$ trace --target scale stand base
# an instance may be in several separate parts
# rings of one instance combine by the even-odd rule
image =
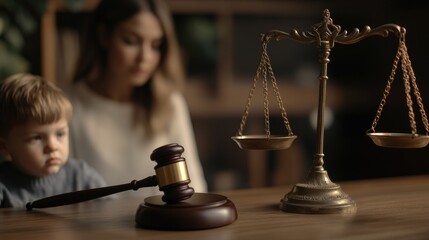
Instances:
[[[224,196],[210,193],[194,193],[191,198],[174,204],[168,204],[162,201],[162,196],[154,196],[146,198],[139,206],[136,213],[135,220],[138,227],[145,228],[163,230],[194,230],[214,228],[219,227],[233,223],[237,218],[237,212],[234,204]]]
[[[357,210],[355,202],[345,193],[341,189],[339,185],[331,182],[326,171],[324,170],[317,170],[310,172],[305,182],[296,184],[290,192],[286,194],[280,202],[280,209],[287,212],[310,214],[329,214],[333,213],[350,214],[354,214]]]

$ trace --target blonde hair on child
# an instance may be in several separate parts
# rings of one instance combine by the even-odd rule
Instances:
[[[31,120],[35,121],[41,124],[47,124],[56,122],[64,118],[70,121],[72,114],[72,106],[70,102],[65,96],[60,88],[53,83],[45,80],[39,76],[26,73],[18,73],[10,76],[0,82],[0,136],[5,137],[15,125],[23,124]]]

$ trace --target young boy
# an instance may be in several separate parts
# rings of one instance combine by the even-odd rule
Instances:
[[[105,182],[97,172],[84,162],[69,158],[68,124],[72,114],[72,106],[68,99],[64,96],[59,88],[37,76],[26,74],[15,74],[0,82],[0,157],[4,158],[0,163],[0,207],[25,208],[26,203],[42,198],[67,192],[100,187],[105,186]]]

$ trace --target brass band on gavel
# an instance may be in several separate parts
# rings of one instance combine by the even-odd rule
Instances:
[[[161,188],[168,185],[179,182],[184,181],[188,181],[190,180],[185,161],[178,161],[178,162],[160,167],[155,169],[157,177],[159,187]]]

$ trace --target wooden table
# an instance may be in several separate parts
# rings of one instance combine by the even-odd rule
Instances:
[[[286,213],[278,210],[279,201],[285,193],[289,192],[292,186],[258,189],[249,189],[226,192],[221,193],[233,201],[238,211],[238,220],[230,225],[214,229],[191,231],[162,231],[142,229],[135,227],[134,216],[141,199],[121,199],[106,201],[90,201],[83,203],[53,208],[29,211],[13,209],[0,209],[0,240],[40,239],[47,240],[51,239],[60,240],[91,239],[103,240],[114,239],[187,239],[211,239],[215,240],[232,239],[243,239],[247,240],[258,239],[266,240],[271,239],[373,239],[429,239],[429,175],[394,178],[346,182],[340,183],[342,189],[356,201],[358,209],[356,215],[310,215]]]

